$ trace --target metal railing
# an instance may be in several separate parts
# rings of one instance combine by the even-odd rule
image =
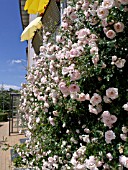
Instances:
[[[18,114],[18,110],[20,98],[20,94],[15,93],[11,93],[10,96],[10,109],[8,117],[9,117],[9,135],[10,137],[11,133],[18,133],[19,131],[19,124],[20,118]]]

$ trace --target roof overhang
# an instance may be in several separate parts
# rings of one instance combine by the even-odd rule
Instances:
[[[24,30],[26,26],[27,27],[29,23],[29,13],[28,15],[27,11],[24,10],[24,8],[26,0],[19,0],[20,11],[21,19],[23,28]]]

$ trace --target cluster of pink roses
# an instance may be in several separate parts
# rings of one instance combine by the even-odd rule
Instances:
[[[105,75],[99,75],[99,84],[88,84],[85,82],[89,79],[99,74],[97,70],[104,68],[105,72],[110,69],[108,65],[104,63],[104,58],[109,56],[102,57],[99,45],[99,41],[100,37],[93,26],[100,24],[96,28],[103,28],[105,35],[104,37],[108,37],[110,42],[119,33],[123,33],[125,26],[122,20],[108,22],[109,15],[113,9],[119,8],[121,4],[125,6],[128,4],[127,0],[103,0],[100,4],[100,1],[79,0],[73,5],[75,6],[70,5],[64,10],[64,14],[62,18],[61,32],[56,37],[56,41],[46,43],[48,39],[49,33],[46,34],[43,40],[46,41],[43,46],[40,47],[40,56],[34,60],[36,60],[35,67],[32,67],[27,77],[28,84],[23,86],[21,101],[23,101],[20,110],[26,122],[28,128],[27,135],[30,138],[26,145],[28,150],[19,154],[25,159],[25,155],[29,153],[34,157],[29,165],[34,166],[34,162],[38,167],[38,161],[42,160],[40,163],[44,169],[59,169],[61,165],[61,170],[70,169],[83,170],[90,169],[88,170],[108,169],[112,168],[106,162],[106,157],[109,161],[113,160],[116,153],[121,154],[118,164],[127,168],[128,166],[127,162],[128,158],[121,152],[116,149],[116,140],[121,143],[128,141],[128,130],[126,126],[122,124],[122,133],[119,128],[119,136],[115,130],[119,120],[116,111],[111,111],[114,104],[120,100],[121,90],[116,83],[115,86],[109,82],[106,84],[102,84]],[[119,68],[123,68],[126,61],[125,59],[119,58],[113,54],[110,67],[114,68],[111,64],[115,65]],[[128,103],[122,104],[120,109],[125,112],[128,111]],[[106,149],[112,143],[115,150],[110,153]],[[85,24],[85,17],[89,23],[90,29]],[[105,146],[101,149],[98,145]],[[50,137],[53,138],[50,142]],[[56,145],[58,150],[55,150]],[[93,75],[94,72],[98,73]],[[70,0],[68,2],[73,3]],[[49,134],[54,136],[48,136]],[[93,123],[93,118],[95,119]],[[117,113],[119,108],[118,106]]]
[[[86,169],[93,170],[91,169],[96,170],[98,170],[98,167],[102,166],[103,163],[102,162],[97,160],[97,158],[93,156],[89,156],[89,159],[84,159],[84,156],[86,152],[86,146],[81,146],[77,151],[73,153],[73,155],[71,159],[71,163],[72,163],[74,169],[81,170]]]
[[[100,95],[96,93],[94,93],[90,100],[90,102],[92,105],[89,104],[89,112],[92,113],[96,114],[96,115],[102,111],[102,106],[100,104],[102,101],[102,99]]]
[[[114,23],[113,22],[111,23],[107,23],[107,18],[109,14],[109,10],[114,7],[119,7],[119,5],[120,5],[118,1],[112,0],[105,0],[101,3],[103,4],[99,7],[98,6],[97,13],[98,17],[101,19],[102,23],[102,24],[104,27],[104,31],[106,35],[109,39],[113,39],[116,35],[116,33],[123,32],[124,28],[124,24],[122,22],[118,22]],[[114,29],[113,31],[111,28],[110,30],[109,25],[113,24],[115,25],[113,25]]]
[[[115,115],[111,115],[109,111],[104,111],[102,114],[102,122],[107,126],[110,128],[114,127],[113,126],[113,122],[114,124],[117,120],[117,117]]]
[[[125,59],[117,58],[117,56],[112,56],[112,60],[111,64],[114,65],[115,65],[119,68],[123,68],[126,61]]]
[[[107,17],[109,16],[110,12],[111,9],[117,7],[115,8],[120,8],[120,5],[127,5],[128,3],[126,0],[125,1],[111,0],[103,0],[103,1],[100,5],[97,0],[93,4],[88,2],[90,1],[86,1],[82,3],[82,1],[78,1],[76,5],[76,9],[79,10],[81,8],[84,12],[86,19],[87,20],[89,21],[91,25],[95,25],[99,22],[98,18],[100,19],[103,27],[104,32],[109,39],[113,39],[116,35],[116,33],[123,32],[124,28],[124,24],[120,21],[114,23],[112,21],[108,23],[107,22]],[[113,24],[114,30],[109,28],[110,24],[111,25]],[[124,10],[125,12],[125,7]]]

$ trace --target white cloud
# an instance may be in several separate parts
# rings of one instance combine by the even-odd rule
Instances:
[[[12,85],[2,84],[4,85],[0,84],[0,89],[3,85],[4,90],[9,90],[10,88],[16,90],[20,90],[22,88],[14,85]]]
[[[11,63],[13,64],[17,63],[16,64],[22,63],[22,60],[12,60]]]

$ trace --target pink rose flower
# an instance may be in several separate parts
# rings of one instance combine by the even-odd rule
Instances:
[[[72,99],[77,99],[78,98],[78,94],[76,93],[70,93],[71,100]]]
[[[63,67],[62,70],[62,75],[65,75],[69,73],[69,68],[67,67]]]
[[[98,47],[92,47],[90,50],[90,54],[98,54]]]
[[[81,100],[85,101],[83,100],[89,100],[90,102],[90,96],[87,92],[87,94],[82,93],[80,95],[79,93],[77,100],[79,101],[83,101]]]
[[[58,85],[59,79],[59,77],[53,77],[53,79]]]
[[[81,7],[81,3],[77,2],[76,5],[76,10],[79,10]]]
[[[90,130],[87,128],[85,128],[84,131],[86,133],[90,133]]]
[[[71,81],[73,81],[77,80],[81,78],[81,75],[79,71],[78,70],[74,70],[70,75]]]
[[[97,10],[97,14],[100,19],[103,19],[107,17],[109,13],[108,9],[107,9],[103,7],[99,7]]]
[[[69,17],[70,17],[71,20],[75,20],[77,17],[76,13],[72,12]]]
[[[64,39],[62,36],[58,35],[56,37],[56,41],[57,43],[61,43],[65,40]]]
[[[96,93],[95,92],[90,100],[90,102],[93,106],[97,105],[102,102],[102,99],[100,95]]]
[[[118,98],[118,89],[116,88],[108,88],[106,91],[106,96],[111,99],[113,100],[117,98]]]
[[[120,157],[119,155],[119,160],[120,164],[127,168],[128,168],[128,157],[124,156],[125,155],[121,155]]]
[[[124,110],[128,111],[128,101],[127,103],[123,105]]]
[[[40,46],[40,52],[42,52],[46,51],[46,48],[44,46]]]
[[[103,164],[103,162],[102,161],[98,161],[97,163],[97,167],[101,167]]]
[[[44,107],[49,108],[49,103],[48,102],[44,102]]]
[[[78,48],[77,46],[77,50],[78,50],[80,55],[84,52],[84,49],[82,45],[79,45],[78,47],[78,44],[77,44]]]
[[[63,94],[69,94],[69,92],[68,87],[67,87],[65,82],[60,82],[59,84],[59,88]]]
[[[98,113],[102,112],[102,105],[100,104],[96,106],[96,109]]]
[[[53,115],[56,116],[58,116],[59,115],[57,111],[53,111]]]
[[[97,165],[97,159],[93,156],[89,156],[89,159],[85,159],[86,168],[92,170],[98,170]]]
[[[48,162],[53,163],[54,162],[54,158],[53,157],[49,157],[48,160]]]
[[[67,22],[62,22],[61,26],[65,29],[68,29],[68,25],[69,26]]]
[[[90,2],[86,1],[82,4],[82,10],[86,10],[88,8],[89,4],[89,3]]]
[[[86,166],[84,162],[84,164],[78,163],[75,168],[75,169],[79,170],[86,169]]]
[[[40,101],[44,101],[44,97],[39,95],[38,94],[37,99]]]
[[[102,120],[102,121],[104,124],[110,128],[112,128],[112,124],[116,122],[117,121],[117,117],[115,115],[111,115],[109,111],[104,111],[102,115],[101,114]]]
[[[98,38],[96,34],[91,34],[90,36],[91,40],[96,41],[97,41]]]
[[[125,126],[122,127],[122,132],[125,133],[127,133],[128,132],[128,128]]]
[[[66,83],[64,82],[60,82],[59,84],[59,88],[60,90],[64,88],[66,85]]]
[[[64,14],[66,11],[67,15],[68,15],[74,11],[73,7],[69,6],[66,8],[65,7]]]
[[[41,79],[41,83],[44,84],[48,83],[47,82],[47,81],[46,77],[42,77]]]
[[[106,27],[108,24],[106,19],[103,19],[102,22],[101,22],[103,27]]]
[[[86,95],[84,93],[80,93],[82,94],[79,94],[77,100],[80,101],[85,101],[86,99]]]
[[[106,170],[110,170],[110,166],[106,163],[103,165],[103,169]]]
[[[75,64],[72,64],[68,67],[70,71],[74,71]]]
[[[80,90],[79,86],[75,84],[71,84],[69,87],[69,89],[70,93],[79,92]]]
[[[109,30],[106,32],[106,36],[110,39],[113,39],[116,35],[116,34],[113,30]]]
[[[76,31],[76,35],[78,35],[78,38],[81,42],[82,41],[86,40],[87,35],[90,34],[90,30],[86,28],[84,29],[82,29],[77,32]]]
[[[98,21],[95,17],[92,17],[90,20],[90,24],[94,26],[95,25],[99,22]],[[95,15],[95,11],[96,10],[92,11],[91,10],[92,15]],[[94,13],[94,14],[93,14],[93,13]]]
[[[90,100],[90,96],[87,92],[86,96],[86,100]]]
[[[93,57],[92,60],[93,64],[96,65],[97,65],[97,64],[99,60],[99,55],[97,55]]]
[[[127,141],[128,138],[126,134],[120,134],[120,138],[124,141]]]
[[[39,123],[40,122],[40,118],[38,118],[40,117],[36,118],[36,123]]]
[[[124,28],[124,24],[122,22],[118,22],[114,24],[114,28],[116,32],[123,32]]]
[[[115,5],[114,0],[105,0],[102,2],[102,6],[105,8],[110,9],[114,6],[114,3]]]
[[[59,60],[64,59],[65,55],[61,52],[61,53],[56,54],[56,58]]]
[[[54,118],[52,118],[51,115],[48,119],[51,125],[54,126],[55,126]]]
[[[112,56],[112,62],[115,62],[117,60],[117,56]]]
[[[115,115],[111,115],[110,117],[111,121],[112,124],[116,122],[117,121],[117,117]]]
[[[105,140],[107,144],[111,143],[111,140],[115,139],[115,137],[116,137],[114,132],[112,130],[108,130],[110,131],[105,132]]]
[[[102,120],[104,124],[110,128],[112,128],[112,123],[110,117],[108,118],[103,118]]]
[[[79,51],[76,49],[74,48],[70,50],[70,57],[73,58],[79,56]]]
[[[104,63],[102,63],[102,67],[103,69],[106,68],[107,65]]]
[[[123,68],[126,61],[127,60],[123,59],[119,58],[116,62],[113,63],[119,68]]]
[[[111,153],[107,153],[106,156],[109,160],[110,162],[113,158],[113,157]]]
[[[96,114],[97,116],[98,113],[96,109],[97,108],[95,108],[91,105],[89,105],[89,112],[92,113]]]
[[[66,59],[70,58],[70,52],[68,51],[66,51],[65,56]]]
[[[104,96],[103,99],[105,103],[111,103],[112,101],[106,96]]]

